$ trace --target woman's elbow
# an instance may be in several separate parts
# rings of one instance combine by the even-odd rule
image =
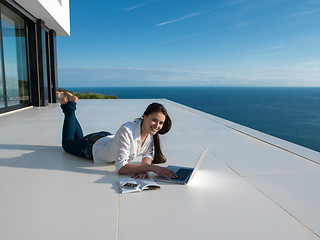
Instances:
[[[125,170],[125,166],[122,167],[117,171],[119,175],[123,175],[126,174]]]

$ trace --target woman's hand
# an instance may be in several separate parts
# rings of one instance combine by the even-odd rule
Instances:
[[[172,178],[176,178],[177,176],[174,172],[164,167],[161,167],[156,165],[152,165],[152,171],[158,175],[164,177],[168,179]]]
[[[147,172],[140,172],[142,173],[137,173],[132,176],[132,178],[137,179],[145,179],[145,178],[149,179],[149,176]]]

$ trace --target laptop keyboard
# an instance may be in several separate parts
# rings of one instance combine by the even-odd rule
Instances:
[[[193,169],[185,169],[181,168],[175,173],[177,174],[177,178],[174,179],[177,180],[183,181],[187,179],[187,176],[188,178],[191,173],[192,173]]]

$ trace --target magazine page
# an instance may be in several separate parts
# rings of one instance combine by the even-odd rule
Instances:
[[[143,190],[149,190],[160,189],[160,185],[156,183],[153,179],[140,179],[126,178],[124,179],[120,179],[118,182],[119,188],[121,191],[121,193],[128,193],[139,192]]]
[[[138,179],[136,180],[139,185],[142,185],[140,186],[141,190],[151,190],[160,189],[160,185],[157,183],[152,179]]]
[[[136,179],[131,178],[127,178],[125,179],[120,179],[118,183],[121,191],[121,193],[127,193],[138,192],[142,191],[140,187],[142,186],[136,182],[138,181],[134,180]]]

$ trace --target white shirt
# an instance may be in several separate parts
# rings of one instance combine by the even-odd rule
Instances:
[[[153,159],[153,150],[154,146],[153,141],[153,137],[150,133],[147,137],[142,147],[141,146],[141,131],[140,133],[141,119],[133,122],[128,122],[122,125],[119,129],[116,134],[104,137],[98,140],[93,146],[93,159],[95,164],[96,163],[115,162],[116,171],[118,171],[130,161],[139,156],[142,155],[142,158],[148,157]]]

